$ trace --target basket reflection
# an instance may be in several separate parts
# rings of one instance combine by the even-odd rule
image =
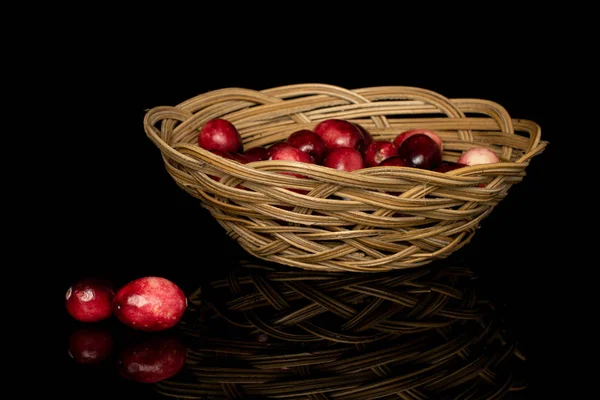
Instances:
[[[156,384],[156,390],[166,396],[189,399],[245,399],[268,398],[303,399],[496,399],[526,387],[518,373],[524,359],[515,342],[507,336],[501,319],[491,303],[479,295],[474,274],[468,269],[436,264],[436,268],[365,275],[311,272],[272,266],[265,263],[248,262],[225,277],[203,284],[190,298],[191,306],[180,326],[188,341],[188,358],[184,371],[173,378]]]

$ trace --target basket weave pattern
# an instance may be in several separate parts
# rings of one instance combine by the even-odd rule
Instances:
[[[189,338],[188,358],[184,372],[155,386],[158,392],[171,397],[190,399],[212,398],[216,399],[277,398],[323,400],[332,399],[355,400],[382,398],[412,400],[439,399],[500,399],[508,393],[526,387],[516,372],[524,358],[514,342],[505,334],[503,323],[489,302],[477,298],[470,284],[473,274],[465,268],[447,268],[436,271],[410,271],[379,274],[340,274],[290,270],[247,264],[243,270],[233,272],[225,279],[213,281],[189,297],[192,306],[180,326]],[[267,333],[267,339],[258,339],[257,333]],[[343,332],[332,331],[332,327],[341,327]],[[348,322],[339,326],[340,317]]]
[[[433,330],[483,318],[488,308],[488,302],[478,300],[470,281],[473,276],[470,270],[463,268],[446,267],[440,270],[422,268],[412,271],[398,271],[376,274],[330,273],[286,270],[281,266],[269,266],[246,263],[243,269],[229,273],[228,277],[202,286],[196,294],[189,298],[192,303],[196,303],[196,296],[201,295],[204,307],[233,326],[252,332],[262,333],[282,341],[303,343],[323,341],[356,344],[365,343]],[[196,332],[196,328],[188,326],[186,330]]]
[[[302,84],[257,91],[239,88],[228,88],[205,93],[175,106],[159,106],[148,111],[143,122],[146,133],[161,152],[168,173],[181,188],[198,199],[233,239],[251,254],[261,259],[310,270],[333,271],[377,272],[416,267],[447,256],[468,243],[481,222],[506,195],[510,187],[523,179],[528,162],[545,148],[539,126],[532,121],[512,119],[504,108],[491,101],[475,99],[448,99],[432,91],[409,87],[377,87],[352,90],[328,85]],[[345,119],[363,126],[376,139],[390,140],[403,131],[419,128],[434,130],[444,142],[443,160],[455,162],[463,151],[473,147],[488,147],[500,157],[502,163],[473,166],[445,173],[402,167],[367,168],[349,173],[320,166],[284,161],[259,161],[244,165],[215,155],[197,146],[197,133],[204,123],[216,117],[227,119],[239,129],[246,149],[255,146],[265,146],[285,139],[296,130],[313,128],[320,121],[331,118]],[[304,175],[305,179],[280,172]]]

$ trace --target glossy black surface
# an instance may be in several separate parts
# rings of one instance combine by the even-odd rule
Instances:
[[[115,370],[116,353],[140,334],[125,328],[113,319],[101,323],[114,334],[114,355],[99,366],[82,366],[75,363],[67,354],[68,338],[81,325],[70,318],[63,307],[64,292],[74,280],[91,275],[111,279],[117,286],[144,275],[158,275],[174,280],[188,295],[204,282],[220,277],[247,255],[225,235],[222,229],[198,203],[174,184],[164,168],[159,152],[145,136],[142,126],[144,110],[159,105],[174,105],[204,91],[231,86],[259,89],[300,82],[324,82],[351,88],[384,85],[402,85],[428,88],[449,97],[486,98],[502,104],[514,117],[534,120],[542,126],[544,139],[553,142],[560,134],[552,123],[544,81],[533,66],[511,60],[491,71],[483,67],[453,68],[444,71],[394,63],[363,66],[361,74],[341,74],[337,66],[320,65],[293,71],[281,68],[281,61],[258,49],[253,61],[234,73],[227,73],[217,64],[184,63],[174,54],[168,60],[178,59],[176,63],[163,62],[157,53],[136,52],[134,44],[129,54],[125,51],[81,54],[79,65],[60,75],[68,84],[61,89],[72,101],[75,113],[63,131],[69,138],[69,156],[56,160],[62,177],[53,184],[53,191],[63,194],[45,228],[50,235],[57,225],[69,232],[47,255],[60,260],[63,266],[56,285],[55,312],[62,339],[57,346],[64,348],[64,357],[56,362],[65,369],[56,383],[63,398],[127,398],[160,399],[151,385],[143,385],[123,379]],[[483,223],[472,242],[450,260],[473,270],[483,293],[496,305],[512,335],[528,358],[520,372],[530,384],[528,390],[507,398],[538,398],[539,393],[547,392],[556,360],[545,343],[557,339],[557,329],[550,325],[556,303],[555,280],[547,271],[556,239],[550,229],[544,227],[553,211],[552,167],[557,149],[550,145],[544,154],[534,159],[523,182],[512,188],[508,196]],[[98,67],[107,73],[95,73]]]
[[[302,393],[308,381],[322,389],[322,385],[345,398],[354,398],[344,388],[359,381],[365,397],[369,399],[369,387],[377,382],[388,396],[395,378],[422,370],[416,393],[424,394],[425,380],[457,373],[462,369],[477,370],[473,365],[482,362],[488,366],[491,382],[485,383],[479,375],[468,375],[465,382],[443,390],[444,398],[451,398],[465,390],[471,390],[478,396],[507,387],[513,388],[504,398],[524,398],[530,391],[532,366],[536,363],[535,355],[531,355],[531,339],[513,305],[501,302],[509,297],[493,295],[488,281],[466,266],[466,260],[452,258],[415,271],[382,273],[358,277],[354,274],[307,273],[243,256],[239,261],[223,265],[219,274],[196,281],[196,288],[184,277],[171,277],[184,285],[188,283],[186,290],[190,304],[180,324],[175,328],[163,333],[147,333],[131,330],[112,319],[96,326],[113,337],[115,344],[108,358],[92,365],[82,365],[65,355],[69,378],[84,390],[93,388],[91,396],[109,396],[116,390],[150,398],[168,398],[159,393],[175,394],[186,385],[196,385],[197,394],[223,393],[217,381],[230,380],[236,389],[254,395],[267,395],[276,387],[285,386],[290,393]],[[134,382],[124,378],[125,363],[133,357],[130,349],[136,346],[141,353],[148,342],[162,344],[163,337],[167,344],[177,340],[188,349],[188,362],[177,375],[158,384]],[[299,316],[294,312],[310,304],[315,295],[323,297],[318,302],[326,308],[311,316]],[[274,308],[261,294],[266,287],[286,306]],[[69,331],[80,332],[86,325],[66,323]],[[151,357],[151,361],[139,368],[151,369],[158,361]],[[375,366],[377,361],[382,363],[380,372],[364,366]],[[370,309],[367,317],[355,318],[365,309]],[[290,317],[298,321],[291,324],[277,321],[290,321]],[[337,304],[327,302],[327,298],[342,302]],[[449,386],[448,381],[441,381],[442,387]],[[290,363],[304,365],[296,369]],[[346,295],[339,297],[341,289]]]

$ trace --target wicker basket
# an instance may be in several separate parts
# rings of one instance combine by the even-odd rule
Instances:
[[[198,199],[233,239],[252,255],[262,259],[309,270],[371,272],[417,267],[449,255],[469,242],[480,223],[506,195],[511,186],[521,181],[530,160],[544,149],[539,126],[531,121],[511,119],[506,110],[494,102],[476,99],[448,99],[432,91],[410,87],[376,87],[351,90],[323,84],[302,84],[257,91],[239,88],[227,88],[202,94],[176,106],[159,106],[148,111],[144,120],[145,132],[162,154],[167,171],[181,188]],[[361,125],[376,139],[390,139],[408,129],[421,128],[434,130],[444,142],[443,160],[456,161],[463,151],[472,147],[488,147],[500,157],[501,163],[473,166],[445,173],[402,167],[367,168],[349,173],[320,166],[284,161],[260,161],[244,165],[215,155],[197,146],[198,129],[208,120],[217,117],[227,119],[237,127],[247,148],[281,141],[298,129],[311,129],[320,121],[331,118],[345,119]],[[299,173],[309,179],[301,179],[281,172]],[[221,177],[218,182],[209,176]]]
[[[378,398],[411,400],[428,399],[500,399],[508,393],[525,388],[521,368],[524,357],[513,340],[504,331],[504,323],[489,302],[476,296],[469,269],[447,267],[433,271],[397,271],[379,274],[340,274],[291,270],[247,263],[244,268],[229,274],[228,278],[213,281],[190,296],[190,307],[180,325],[188,340],[188,358],[185,369],[173,378],[155,385],[156,390],[165,395],[184,399],[256,399],[260,398],[365,400]],[[342,332],[333,332],[332,327],[339,326],[339,318],[346,320]]]

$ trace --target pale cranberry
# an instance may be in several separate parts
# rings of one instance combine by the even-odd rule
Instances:
[[[457,162],[468,165],[474,165],[496,163],[500,162],[499,157],[495,153],[490,150],[486,148],[480,147],[472,148],[463,153]]]

